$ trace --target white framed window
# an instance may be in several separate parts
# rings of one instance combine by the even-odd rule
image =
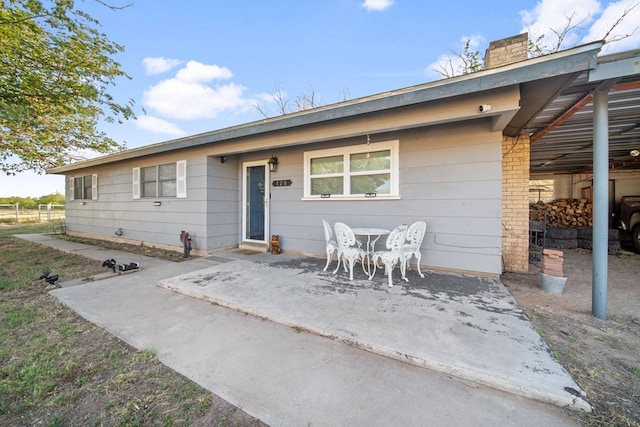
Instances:
[[[145,198],[154,198],[165,197],[186,198],[186,161],[182,160],[178,162],[151,166],[133,168],[132,187],[133,199]]]
[[[399,198],[399,144],[398,140],[306,152],[304,152],[304,199],[327,199],[332,200],[339,199],[382,199]]]
[[[71,196],[70,200],[97,200],[98,196],[97,181],[97,174],[91,174],[93,175],[88,175],[70,178]]]

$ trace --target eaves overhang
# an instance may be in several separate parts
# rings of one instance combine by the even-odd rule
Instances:
[[[75,170],[147,156],[198,147],[223,141],[230,141],[340,120],[347,120],[398,108],[444,100],[541,80],[583,72],[595,67],[597,54],[602,46],[602,42],[594,42],[556,53],[496,68],[405,88],[294,113],[226,128],[123,151],[47,170],[48,174],[60,174]]]

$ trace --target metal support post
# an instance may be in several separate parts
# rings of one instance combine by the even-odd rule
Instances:
[[[606,321],[607,309],[608,265],[608,235],[609,211],[608,194],[609,164],[608,117],[608,88],[596,90],[593,97],[594,111],[593,127],[594,129],[593,170],[593,262],[592,285],[592,314],[596,317]]]

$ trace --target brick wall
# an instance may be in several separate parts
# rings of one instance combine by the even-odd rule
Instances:
[[[528,58],[528,33],[524,33],[519,35],[491,42],[485,54],[485,61],[484,68],[489,69],[498,67],[525,60]]]
[[[516,138],[503,136],[502,149],[503,156],[502,165],[502,215],[503,232],[502,241],[504,270],[511,272],[528,272],[529,230],[529,178],[530,140],[528,136],[521,136]]]

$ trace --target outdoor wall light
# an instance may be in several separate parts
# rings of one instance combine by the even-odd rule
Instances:
[[[635,149],[630,151],[630,156],[634,157],[638,157],[640,154],[640,150]]]
[[[226,156],[220,156],[220,163],[222,163],[222,164],[226,162],[227,158]]]
[[[153,205],[156,206],[161,206],[162,202],[161,204],[161,201],[154,201]]]
[[[278,159],[276,156],[272,156],[269,160],[268,162],[269,166],[269,171],[272,172],[276,172],[278,163]]]

